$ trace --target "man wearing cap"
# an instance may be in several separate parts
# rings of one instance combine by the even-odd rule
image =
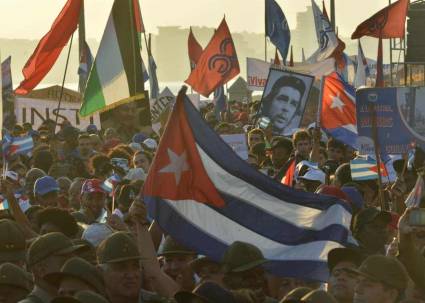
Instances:
[[[200,279],[199,284],[207,281],[214,282],[221,285],[222,284],[223,274],[221,270],[221,264],[212,260],[208,257],[204,256],[201,256],[189,263],[193,271]]]
[[[60,189],[58,183],[53,177],[49,176],[45,176],[36,180],[34,187],[34,195],[38,204],[44,207],[53,206],[51,207],[57,206],[58,193]]]
[[[58,290],[58,295],[63,296],[74,296],[78,291],[89,290],[103,295],[105,292],[103,278],[97,268],[81,258],[75,257],[68,260],[63,266],[60,271],[46,275],[45,280],[50,284],[55,286]]]
[[[5,263],[0,266],[0,302],[5,303],[15,303],[24,299],[29,293],[31,289],[31,278],[30,274],[26,272],[21,268],[13,264],[9,263]]]
[[[83,184],[81,190],[81,208],[78,212],[74,212],[73,215],[77,220],[78,222],[82,222],[86,224],[91,224],[97,221],[101,216],[104,210],[106,199],[106,195],[105,191],[101,188],[102,181],[98,179],[87,179]]]
[[[261,265],[267,262],[262,253],[257,247],[248,243],[237,241],[230,245],[224,254],[221,261],[222,265],[222,271],[224,272],[223,283],[226,288],[230,290],[250,289],[256,292],[262,298],[261,303],[277,302],[277,301],[266,296],[266,290],[267,282],[265,272]]]
[[[177,242],[172,238],[170,236],[166,236],[164,241],[160,247],[158,251],[158,256],[162,258],[162,267],[163,271],[173,279],[180,284],[182,290],[186,290],[190,291],[195,287],[194,273],[191,268],[190,263],[196,259],[196,253],[186,248]]]
[[[363,259],[363,257],[358,250],[347,248],[335,248],[328,253],[328,262],[327,262],[330,274],[328,285],[328,292],[335,297],[338,303],[352,303],[353,301],[354,292],[357,282],[357,275],[352,272],[352,270],[356,270],[360,265]]]
[[[295,188],[303,190],[309,192],[317,192],[315,191],[319,188],[318,187],[325,183],[326,176],[324,172],[323,171],[319,169],[309,168],[306,173],[302,176],[299,176],[296,183]]]
[[[30,201],[31,204],[36,204],[34,194],[34,184],[36,180],[46,175],[46,173],[40,169],[36,168],[31,168],[26,174],[25,179],[25,183],[24,187],[25,193],[28,197]]]
[[[275,171],[280,171],[287,161],[288,161],[293,150],[293,146],[292,141],[284,137],[274,137],[271,141],[271,160]],[[283,176],[279,179],[282,180]],[[278,178],[280,177],[279,175]]]
[[[378,255],[374,255],[368,257],[357,270],[352,270],[352,272],[357,274],[359,280],[356,286],[354,294],[354,303],[396,303],[401,299],[408,284],[409,277],[404,267],[396,258]]]
[[[385,246],[389,241],[389,234],[388,225],[391,221],[391,214],[387,212],[378,210],[377,208],[366,208],[361,211],[354,217],[352,225],[353,233],[354,238],[358,241],[362,250],[366,254],[385,254]]]
[[[56,294],[56,288],[45,280],[46,275],[55,272],[59,272],[63,265],[73,253],[83,246],[74,246],[70,239],[61,233],[55,232],[38,237],[30,246],[26,256],[27,266],[33,275],[34,283],[34,288],[27,298],[19,302],[22,303],[49,303]]]
[[[6,219],[2,219],[0,222],[0,264],[8,262],[16,265],[23,268],[25,265],[25,259],[26,241],[24,233],[20,227],[17,223],[11,220]]]

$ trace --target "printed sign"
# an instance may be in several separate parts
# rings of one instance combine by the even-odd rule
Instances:
[[[234,151],[238,156],[244,160],[248,160],[248,149],[245,134],[234,134],[232,135],[221,135],[221,137]]]

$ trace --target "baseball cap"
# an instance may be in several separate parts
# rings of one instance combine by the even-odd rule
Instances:
[[[326,176],[324,172],[320,170],[311,168],[302,176],[298,177],[298,179],[300,179],[312,181],[317,181],[323,184],[325,183]]]
[[[382,211],[376,208],[372,207],[361,210],[353,219],[352,227],[353,229],[353,233],[357,233],[363,226],[373,221],[378,218],[382,218],[388,224],[391,222],[392,218],[390,213],[385,211]]]
[[[175,294],[175,298],[178,303],[192,302],[193,299],[197,299],[202,301],[206,303],[221,302],[231,303],[236,302],[234,297],[231,292],[223,288],[217,284],[212,282],[206,282],[196,287],[193,292],[181,291]]]
[[[377,281],[381,282],[389,286],[400,290],[404,290],[407,286],[409,278],[405,268],[403,264],[395,258],[393,257],[378,255],[372,255],[367,258],[360,266],[357,270],[350,269],[350,271],[367,278]]]
[[[98,179],[87,179],[83,184],[81,190],[81,195],[85,193],[105,193],[105,192],[102,187],[102,181]]]
[[[99,246],[97,250],[98,264],[114,263],[126,261],[131,260],[137,260],[141,259],[141,257],[135,240],[131,234],[126,232],[117,232],[112,234],[104,240],[102,242]]]
[[[11,263],[5,263],[0,266],[0,286],[5,285],[16,287],[29,291],[31,290],[29,281],[33,280],[32,279],[31,275],[18,266]]]
[[[11,220],[7,219],[2,219],[0,222],[0,262],[6,262],[25,261],[25,257],[26,241],[25,236],[19,225],[15,222]]]
[[[139,151],[143,150],[143,149],[140,143],[131,142],[128,146],[134,151]]]
[[[95,124],[91,124],[87,126],[86,131],[87,133],[92,134],[96,134],[98,131],[97,126]]]
[[[27,265],[31,266],[40,262],[52,255],[66,255],[72,253],[85,246],[81,245],[73,245],[72,241],[63,234],[59,232],[51,232],[53,233],[48,233],[37,238],[30,246],[27,252],[26,259]]]
[[[360,266],[365,257],[359,250],[351,248],[336,248],[329,251],[327,264],[328,264],[329,271],[332,272],[333,268],[339,263],[345,261],[350,262],[356,265],[356,267]]]
[[[257,247],[251,244],[239,241],[234,241],[228,248],[225,252],[221,261],[223,268],[225,272],[241,272],[249,270],[261,265],[267,262],[262,253]]]
[[[49,176],[45,176],[36,180],[34,186],[34,194],[37,195],[44,195],[51,192],[57,192],[60,190],[59,185],[55,179],[53,177]]]
[[[156,141],[154,139],[150,138],[147,139],[143,141],[143,145],[147,147],[150,150],[154,150],[156,149],[158,145]]]
[[[149,138],[143,133],[138,133],[133,136],[132,141],[133,143],[137,143],[141,144],[142,143],[147,139]]]

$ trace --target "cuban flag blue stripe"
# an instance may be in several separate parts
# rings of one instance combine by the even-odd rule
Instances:
[[[335,198],[313,195],[311,193],[297,192],[295,197],[293,188],[287,188],[274,180],[262,174],[246,164],[243,160],[239,158],[227,144],[199,117],[199,113],[189,100],[185,99],[184,105],[188,120],[195,138],[196,142],[204,152],[220,166],[232,175],[236,175],[241,179],[248,183],[255,185],[260,190],[268,193],[279,199],[284,199],[286,202],[305,206],[321,210],[325,210],[333,205],[338,204],[345,208],[347,211],[352,212],[348,204]]]
[[[226,204],[225,208],[217,208],[211,207],[220,214],[268,238],[280,243],[287,245],[297,245],[307,243],[314,241],[334,241],[339,242],[348,239],[348,230],[339,224],[332,224],[320,230],[309,229],[298,227],[280,219],[234,197],[220,193]]]
[[[358,149],[357,139],[358,137],[357,133],[355,133],[349,130],[342,127],[339,128],[331,129],[322,128],[326,133],[328,135],[349,146],[350,146],[355,149]]]

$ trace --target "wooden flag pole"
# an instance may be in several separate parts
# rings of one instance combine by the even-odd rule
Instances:
[[[380,153],[380,146],[378,138],[377,117],[377,115],[376,110],[374,105],[372,105],[372,127],[374,147],[377,166],[378,178],[378,194],[379,200],[381,207],[382,210],[388,210],[385,201],[383,193],[382,182],[381,162]]]

